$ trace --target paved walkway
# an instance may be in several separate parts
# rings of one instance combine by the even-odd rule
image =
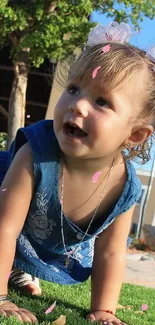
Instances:
[[[154,256],[150,254],[145,254],[141,253],[143,254],[127,254],[127,264],[125,277],[124,282],[138,285],[142,285],[148,287],[154,288],[155,290],[155,254]]]

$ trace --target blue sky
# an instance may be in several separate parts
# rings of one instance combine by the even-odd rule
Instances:
[[[148,18],[144,18],[144,21],[140,23],[140,33],[134,36],[130,39],[130,43],[131,43],[136,46],[145,50],[147,50],[149,46],[153,45],[154,44],[155,46],[155,17],[152,21]],[[105,24],[112,21],[112,18],[107,18],[106,15],[101,14],[98,12],[94,12],[91,17],[91,20],[95,22],[98,22],[102,24]],[[140,165],[135,164],[136,168],[141,168],[147,170],[151,170],[153,160],[151,159],[148,163],[142,166]],[[152,152],[152,158],[154,155],[155,149],[155,145],[153,145]]]

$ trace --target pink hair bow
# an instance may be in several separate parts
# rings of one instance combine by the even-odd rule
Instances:
[[[105,26],[99,24],[94,28],[89,33],[87,45],[89,46],[93,46],[99,44],[110,42],[110,43],[113,42],[125,43],[129,41],[129,38],[134,35],[132,35],[130,26],[126,23],[122,22],[120,24],[114,21],[109,24]]]
[[[146,55],[151,61],[155,62],[155,45],[154,45],[150,47],[146,53]]]

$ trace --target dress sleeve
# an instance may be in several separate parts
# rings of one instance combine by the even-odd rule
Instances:
[[[15,139],[11,146],[9,150],[9,156],[7,169],[8,169],[17,152],[24,144],[28,142],[32,153],[33,165],[34,183],[36,184],[40,178],[41,176],[41,170],[40,165],[42,161],[46,159],[47,153],[49,153],[50,139],[50,135],[52,134],[53,130],[53,122],[51,121],[47,121],[43,120],[24,128],[20,128],[17,132]]]

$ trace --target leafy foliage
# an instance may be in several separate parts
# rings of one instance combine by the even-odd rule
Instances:
[[[0,150],[6,150],[7,141],[7,137],[6,133],[4,133],[0,132]]]
[[[147,252],[154,251],[155,253],[155,245],[150,247],[145,241],[144,239],[133,239],[130,245],[131,248],[134,248],[138,250],[147,251]]]
[[[109,1],[79,0],[59,0],[55,1],[49,0],[1,0],[0,5],[0,45],[11,44],[13,60],[18,60],[20,55],[24,51],[29,53],[29,63],[30,63],[38,68],[46,56],[54,61],[63,59],[72,53],[76,47],[82,45],[86,40],[88,32],[93,25],[88,19],[93,10],[100,10],[101,12],[106,14],[119,22],[122,20],[126,21],[131,20],[135,25],[146,16],[152,18],[155,16],[155,0],[146,1],[140,0]]]

